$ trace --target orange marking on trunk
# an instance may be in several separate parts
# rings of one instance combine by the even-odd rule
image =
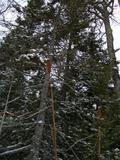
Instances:
[[[50,59],[49,58],[46,62],[46,63],[47,70],[49,74],[50,76],[52,65],[52,60]]]

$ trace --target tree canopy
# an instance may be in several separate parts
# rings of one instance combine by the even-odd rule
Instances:
[[[120,132],[119,122],[120,118],[120,108],[119,103],[120,83],[113,41],[113,36],[109,18],[112,17],[114,8],[114,1],[106,0],[97,1],[89,0],[84,1],[80,0],[53,0],[46,3],[42,0],[29,0],[27,6],[22,8],[15,3],[14,6],[17,11],[20,12],[16,20],[17,25],[9,32],[0,44],[0,159],[3,160],[53,160],[81,160],[106,160],[113,159],[118,160],[120,156],[119,136]],[[101,31],[99,30],[101,22],[104,24],[105,30],[107,48],[105,49]]]

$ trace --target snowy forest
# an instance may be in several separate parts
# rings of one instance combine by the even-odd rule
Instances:
[[[26,6],[23,6],[15,0],[8,0],[7,6],[1,5],[0,8],[0,25],[9,29],[8,33],[1,37],[0,48],[0,160],[120,160],[120,85],[119,68],[118,66],[120,62],[116,60],[116,53],[120,50],[114,48],[114,38],[110,20],[115,20],[114,13],[116,6],[120,8],[120,0],[116,1],[112,0],[53,0],[49,1],[39,0],[28,0]],[[4,15],[10,8],[15,11],[16,19],[14,23],[7,22]]]

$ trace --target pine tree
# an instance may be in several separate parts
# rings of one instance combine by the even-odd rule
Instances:
[[[2,87],[0,94],[2,107],[1,108],[1,112],[3,112],[10,87],[12,85],[10,93],[8,107],[4,122],[0,139],[1,143],[0,152],[1,159],[19,159],[36,159],[31,156],[31,148],[33,144],[33,137],[35,134],[39,112],[39,105],[42,101],[44,85],[49,84],[44,82],[46,73],[46,60],[52,59],[52,69],[51,80],[54,96],[56,123],[56,129],[57,135],[56,139],[57,147],[57,156],[61,159],[85,159],[83,160],[89,159],[94,160],[102,158],[115,158],[116,148],[120,148],[116,144],[117,139],[116,135],[116,131],[119,127],[114,123],[118,123],[119,113],[114,109],[113,105],[117,107],[118,103],[114,99],[116,95],[113,88],[109,87],[111,77],[110,62],[110,53],[103,49],[103,44],[102,39],[97,37],[96,27],[92,26],[95,20],[90,10],[90,6],[92,2],[85,2],[76,0],[73,2],[72,0],[66,1],[53,1],[45,6],[44,1],[30,0],[27,6],[24,10],[24,17],[18,17],[16,21],[19,25],[8,34],[1,45],[0,50],[1,57],[0,61],[1,69],[1,79],[0,83]],[[53,159],[54,155],[53,151],[54,145],[52,139],[53,138],[51,104],[50,88],[49,87],[46,103],[47,110],[41,114],[45,120],[45,123],[40,131],[39,144],[39,152],[37,156],[46,160]],[[94,1],[95,6],[98,4]],[[115,126],[114,130],[111,129]]]

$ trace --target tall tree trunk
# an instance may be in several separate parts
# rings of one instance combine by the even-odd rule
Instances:
[[[114,41],[113,36],[112,29],[110,23],[109,14],[107,10],[106,10],[104,14],[103,20],[105,28],[106,38],[107,42],[107,46],[108,52],[110,56],[110,58],[112,61],[117,59],[115,57],[115,52],[113,43],[113,39]]]
[[[69,87],[70,75],[70,61],[72,61],[73,55],[72,57],[71,50],[71,37],[70,35],[70,40],[68,48],[66,57],[66,61],[64,75],[63,83],[61,91],[62,95],[62,101],[65,101],[66,99],[67,92]]]
[[[120,0],[118,0],[118,3],[120,7]]]
[[[67,57],[65,69],[64,78],[62,87],[61,91],[62,95],[62,99],[60,100],[65,101],[66,100],[66,96],[68,88],[68,83],[69,85],[68,81],[69,83],[69,55],[68,54],[70,53],[67,53]]]
[[[111,78],[113,79],[115,87],[115,92],[116,92],[118,96],[120,96],[119,91],[120,93],[120,80],[118,70],[116,59],[115,54],[114,46],[113,41],[114,41],[113,36],[112,27],[111,29],[109,14],[108,10],[105,10],[103,16],[103,20],[105,28],[106,35],[107,45],[108,53],[110,57],[110,64]]]
[[[47,107],[46,106],[47,96],[49,85],[49,73],[47,72],[45,77],[45,81],[44,82],[42,91],[41,96],[41,101],[39,109],[40,112],[39,112],[36,123],[37,123],[35,128],[35,132],[32,139],[32,142],[30,154],[28,155],[27,159],[32,160],[38,160],[39,157],[40,145],[42,138],[44,126],[45,120],[45,112]]]
[[[103,21],[105,28],[106,37],[107,47],[108,52],[110,59],[110,76],[112,81],[113,79],[114,85],[114,90],[118,96],[119,98],[120,94],[120,80],[118,70],[115,54],[114,45],[113,40],[114,42],[112,30],[110,22],[110,15],[112,15],[114,5],[114,1],[107,1],[107,2],[103,0],[103,1],[99,3],[101,4],[96,5],[93,7],[95,11],[95,15]]]

